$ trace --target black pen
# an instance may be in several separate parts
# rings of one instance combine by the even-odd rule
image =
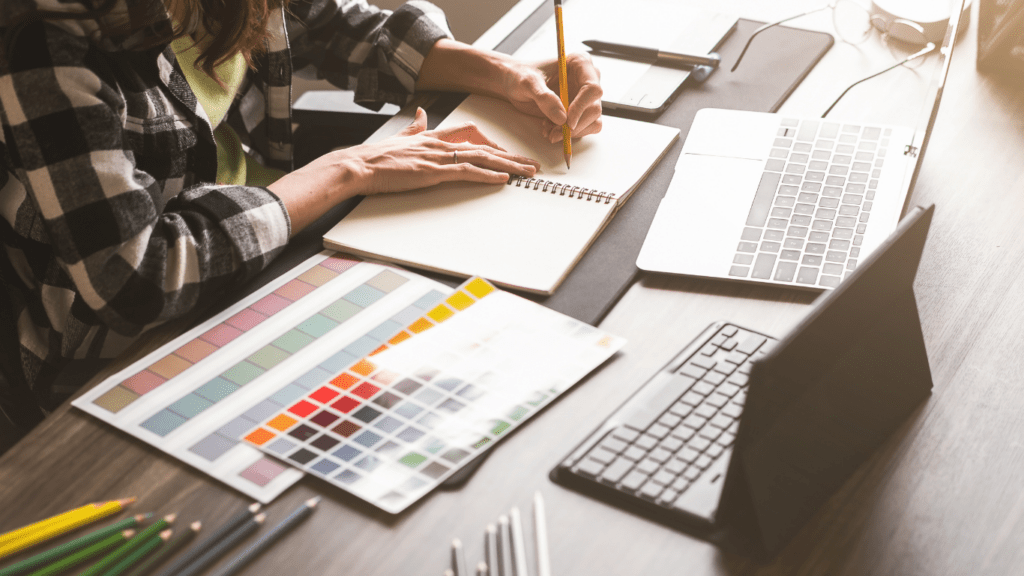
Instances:
[[[720,56],[713,52],[706,55],[697,55],[669,52],[651,48],[647,48],[614,43],[594,40],[587,40],[582,43],[596,52],[606,53],[613,56],[622,56],[627,58],[648,61],[652,60],[657,64],[665,66],[689,68],[699,66],[708,66],[715,69],[720,63]]]

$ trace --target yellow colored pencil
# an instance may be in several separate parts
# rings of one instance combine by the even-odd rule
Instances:
[[[568,88],[567,67],[564,40],[562,10],[562,0],[554,0],[557,35],[557,43],[559,70],[559,86],[560,98],[567,115],[569,106]],[[571,132],[567,119],[566,123],[562,125],[563,145],[563,153],[567,168],[569,168],[572,154],[571,139]]]
[[[134,502],[134,498],[89,504],[4,534],[0,536],[0,559],[14,553],[75,529],[102,518],[120,511],[128,504]]]

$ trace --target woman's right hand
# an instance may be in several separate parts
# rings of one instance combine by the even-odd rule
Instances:
[[[513,175],[529,177],[535,174],[540,163],[523,156],[507,152],[481,132],[471,123],[439,130],[427,131],[427,114],[419,108],[414,121],[397,135],[373,144],[360,145],[328,153],[268,186],[284,203],[292,222],[292,234],[296,233],[339,202],[353,196],[412,190],[444,182],[461,181],[496,184],[504,183]]]

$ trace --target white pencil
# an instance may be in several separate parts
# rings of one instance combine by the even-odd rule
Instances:
[[[456,538],[452,540],[451,549],[451,560],[452,566],[455,576],[470,576],[467,567],[463,547],[460,539]]]
[[[510,511],[509,515],[511,528],[511,546],[513,565],[513,572],[514,576],[529,576],[526,558],[525,544],[520,513],[517,507],[513,507]]]
[[[484,539],[484,546],[485,562],[492,576],[497,576],[498,572],[496,567],[498,563],[497,544],[498,537],[497,528],[494,524],[488,524],[485,530]]]
[[[494,571],[496,576],[510,576],[507,572],[506,568],[510,563],[511,553],[510,549],[509,518],[505,515],[501,515],[498,520],[497,556],[496,557],[497,565]]]
[[[551,576],[547,529],[546,524],[546,517],[544,503],[541,493],[537,491],[534,497],[534,527],[536,559],[537,563],[537,576]]]
[[[488,576],[488,565],[484,562],[479,562],[477,566],[476,576]]]

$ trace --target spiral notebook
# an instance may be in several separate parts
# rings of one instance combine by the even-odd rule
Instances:
[[[565,168],[561,143],[550,144],[541,136],[541,121],[516,110],[507,102],[476,95],[468,97],[439,127],[452,126],[471,121],[504,149],[534,158],[542,165],[533,179],[513,178],[503,186],[460,183],[439,185],[412,192],[368,197],[323,237],[328,248],[433,271],[466,277],[478,275],[504,287],[551,295],[616,212],[680,135],[678,129],[637,121],[605,116],[602,132],[573,141],[572,170]]]

